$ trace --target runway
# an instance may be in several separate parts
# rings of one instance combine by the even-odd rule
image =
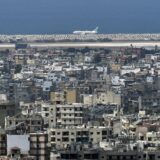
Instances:
[[[14,49],[15,48],[15,44],[7,43],[8,44],[0,43],[0,49]]]
[[[132,47],[130,46],[134,47],[139,48],[145,47],[143,48],[154,48],[155,46],[159,46],[160,48],[160,42],[149,41],[147,42],[90,42],[86,43],[78,42],[73,43],[75,42],[68,43],[70,42],[63,43],[65,42],[59,43],[29,43],[28,46],[32,48],[82,48],[86,47],[93,48],[115,48]]]
[[[127,42],[84,42],[64,42],[48,43],[26,43],[28,48],[83,48],[87,47],[92,48],[120,48],[131,47],[131,46],[135,48],[155,48],[155,46],[156,46],[160,47],[160,41],[139,41],[141,42],[133,41],[129,41]],[[10,43],[0,43],[0,49],[11,49],[16,47],[16,44]]]

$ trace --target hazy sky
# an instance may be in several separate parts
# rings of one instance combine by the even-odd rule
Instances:
[[[92,29],[99,25],[101,33],[130,32],[160,32],[160,23],[159,19],[160,11],[160,0],[96,0],[0,0],[0,34],[5,33],[67,33],[71,32],[77,29]]]

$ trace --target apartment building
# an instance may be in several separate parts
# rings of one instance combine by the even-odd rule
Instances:
[[[58,104],[64,104],[65,100],[64,96],[64,92],[51,92],[50,95],[50,101],[55,103]]]
[[[3,129],[4,128],[5,118],[7,116],[13,116],[17,113],[18,109],[17,109],[15,104],[8,101],[4,101],[6,102],[0,102],[0,125]]]
[[[83,111],[84,109],[82,104],[80,103],[75,103],[71,104],[60,104],[54,105],[54,104],[50,106],[49,119],[49,123],[50,127],[53,127],[59,125],[65,126],[72,125],[76,125],[74,126],[81,125],[83,122]]]
[[[63,103],[69,104],[76,103],[77,101],[77,89],[75,88],[68,88],[64,89],[64,91],[58,92],[51,92],[50,95],[50,100],[53,102],[60,103],[64,104]]]
[[[4,131],[0,131],[1,132],[0,135],[0,154],[1,156],[5,156],[7,153],[7,138],[5,133],[2,132]]]
[[[48,148],[48,134],[44,133],[30,133],[30,139],[29,137],[30,145],[30,155],[36,157],[36,160],[45,160],[49,159]]]
[[[11,117],[6,117],[5,120],[5,128],[8,132],[21,133],[30,133],[40,131],[42,130],[44,125],[44,121],[41,115],[35,114],[31,115],[19,115]]]
[[[117,94],[112,91],[107,91],[107,92],[103,90],[97,90],[95,95],[94,96],[93,103],[96,104],[116,104],[120,106],[121,104],[121,95],[119,94]]]
[[[58,148],[64,148],[73,143],[82,143],[86,144],[90,143],[97,144],[101,141],[105,139],[106,139],[112,135],[112,128],[108,127],[98,126],[91,127],[87,126],[78,126],[76,127],[72,127],[58,128],[54,128],[48,129],[49,139],[49,143],[50,141],[51,146]]]

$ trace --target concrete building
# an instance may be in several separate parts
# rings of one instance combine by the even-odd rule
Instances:
[[[94,104],[94,96],[93,95],[89,95],[85,94],[84,96],[83,94],[83,104],[85,105],[89,105],[90,106]]]
[[[64,92],[65,100],[67,104],[70,104],[78,102],[77,101],[77,92],[75,88],[67,88]]]
[[[83,105],[80,103],[75,103],[71,104],[60,104],[54,105],[54,104],[50,106],[49,114],[50,112],[49,119],[50,120],[49,125],[50,127],[59,126],[57,125],[62,126],[66,126],[70,125],[74,126],[75,124],[75,126],[80,125],[83,123]]]
[[[26,154],[30,153],[29,152],[29,146],[30,148],[29,140],[29,136],[28,134],[26,135],[7,135],[7,154],[9,155],[11,153],[11,149],[15,147],[19,148],[21,149],[21,153]]]
[[[4,127],[5,121],[5,117],[8,116],[14,116],[18,111],[18,110],[15,105],[15,104],[8,101],[2,102],[1,100],[0,105],[0,125],[3,129]]]
[[[64,91],[58,92],[51,92],[50,94],[50,98],[51,102],[62,103],[62,104],[64,103],[69,104],[76,103],[77,101],[77,92],[76,88],[68,88],[64,89]]]
[[[110,65],[111,69],[113,73],[117,73],[120,72],[121,66],[120,64],[116,64],[114,63]]]
[[[19,134],[26,133],[30,133],[34,132],[41,131],[43,130],[44,122],[44,121],[41,115],[36,114],[30,115],[26,115],[28,116],[22,115],[21,114],[16,116],[10,117],[6,117],[5,120],[5,128],[7,131],[8,132]]]
[[[104,127],[98,126],[100,127],[94,126],[95,127],[83,126],[77,127],[79,126],[75,127],[71,127],[61,128],[52,128],[48,130],[49,137],[49,141],[52,147],[60,148],[64,148],[73,143],[79,143],[86,144],[90,143],[97,144],[101,141],[108,138],[108,137],[112,135],[112,129],[109,127]]]
[[[7,137],[4,131],[0,131],[0,156],[4,156],[7,155]],[[0,157],[0,159],[1,159],[1,158]]]
[[[28,158],[30,146],[29,138],[29,135],[7,135],[7,156],[11,159],[15,159],[20,160],[20,159],[24,160],[25,158],[30,160],[32,158],[30,157],[31,158],[29,159],[29,157]],[[32,157],[33,160],[34,160],[36,159]]]
[[[50,95],[50,101],[55,103],[56,104],[64,104],[65,100],[64,96],[64,92],[51,92]]]
[[[36,160],[45,160],[49,159],[48,144],[48,135],[45,133],[31,133],[29,138],[30,144],[30,155],[36,157]]]
[[[94,104],[115,104],[120,106],[121,104],[121,95],[119,94],[117,94],[112,91],[103,91],[105,90],[99,91],[97,89],[97,91],[94,97]]]

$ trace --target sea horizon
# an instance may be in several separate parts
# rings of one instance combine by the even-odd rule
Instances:
[[[160,33],[160,23],[159,18],[160,12],[159,8],[160,4],[160,0],[151,0],[153,1],[145,0],[137,0],[131,1],[125,0],[121,1],[113,0],[103,0],[99,1],[95,0],[83,0],[79,1],[71,0],[46,0],[48,1],[40,0],[16,0],[12,1],[8,0],[1,0],[0,5],[0,35],[7,35],[42,35],[49,34],[47,35],[56,34],[71,34],[75,30],[93,30],[97,26],[99,26],[99,34],[116,34],[121,33],[126,34],[153,33]]]

